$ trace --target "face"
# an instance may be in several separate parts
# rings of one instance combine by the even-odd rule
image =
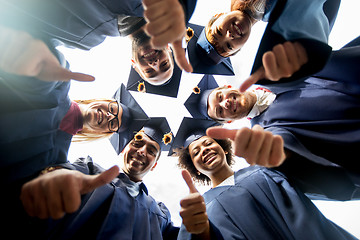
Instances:
[[[240,49],[241,49],[248,39],[251,31],[252,24],[248,15],[240,11],[230,11],[232,12],[222,14],[212,25],[206,32],[207,38],[215,47],[219,54],[225,57],[229,56],[235,53]]]
[[[156,166],[156,162],[160,154],[160,147],[158,143],[147,136],[146,134],[142,133],[142,140],[131,140],[129,144],[125,147],[124,152],[124,164],[123,169],[125,173],[129,176],[131,180],[136,181],[141,181],[144,176],[151,170]]]
[[[150,40],[146,35],[145,39],[138,40],[133,42],[132,64],[134,68],[144,80],[153,85],[161,85],[165,83],[172,77],[174,65],[171,49],[169,47],[159,50],[152,48],[150,44]],[[143,36],[141,34],[140,38]]]
[[[225,165],[227,164],[226,160],[226,156],[224,151],[220,145],[213,139],[207,136],[204,136],[193,142],[189,145],[189,152],[194,165],[197,170],[202,173],[208,176],[221,169]]]
[[[83,125],[83,129],[88,132],[99,133],[116,132],[121,125],[122,107],[115,101],[110,102],[106,101],[96,101],[86,105],[83,115],[84,121]]]
[[[232,88],[221,88],[215,89],[210,93],[208,100],[208,115],[212,118],[218,120],[231,120],[240,119],[244,117],[248,114],[251,109],[250,103],[248,98],[246,94],[242,94],[238,89]]]

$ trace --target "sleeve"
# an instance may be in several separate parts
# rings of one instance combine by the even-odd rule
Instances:
[[[301,190],[307,194],[309,198],[313,199],[334,200],[342,200],[340,201],[359,199],[360,195],[360,178],[359,176],[348,171],[339,166],[330,163],[326,163],[327,160],[319,157],[313,154],[303,146],[299,140],[287,130],[275,127],[271,127],[266,129],[274,134],[279,135],[283,138],[285,148],[290,151],[290,154],[282,165],[276,169],[283,173],[298,185]]]
[[[165,226],[163,226],[162,231],[162,235],[164,240],[170,240],[177,239],[179,228],[173,225],[173,223],[171,220],[171,216],[170,212],[163,202],[157,202],[157,204],[160,209],[166,216]]]
[[[199,239],[200,240],[197,236],[190,233],[186,231],[186,229],[184,225],[182,224],[180,228],[179,234],[178,236],[178,240],[183,240],[190,239],[195,240]],[[222,240],[224,239],[217,227],[209,220],[210,228],[210,230],[211,240]]]

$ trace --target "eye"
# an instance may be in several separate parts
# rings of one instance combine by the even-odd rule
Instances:
[[[168,63],[169,62],[165,61],[163,62],[162,62],[160,66],[163,67],[165,67]]]
[[[233,49],[229,43],[227,43],[227,47],[230,51],[231,50]]]
[[[146,68],[145,73],[149,73],[148,74],[153,72],[155,71],[151,68],[148,69],[147,70]]]
[[[212,144],[212,142],[210,141],[206,141],[205,144],[205,146],[208,146]]]
[[[218,28],[216,28],[216,33],[221,36],[222,36],[222,33],[220,29]]]

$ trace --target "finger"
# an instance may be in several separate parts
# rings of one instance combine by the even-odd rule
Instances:
[[[197,189],[196,188],[193,183],[190,173],[186,170],[182,170],[182,176],[186,183],[189,188],[191,194],[192,193],[198,193]]]
[[[158,2],[162,2],[164,0],[143,0],[142,3],[145,9],[146,9],[152,5],[158,3]]]
[[[245,150],[246,154],[245,154],[247,162],[252,165],[257,164],[258,159],[259,155],[259,152],[263,143],[264,137],[263,131],[261,127],[259,125],[255,125],[252,129],[251,135],[249,140],[248,145]]]
[[[22,187],[21,192],[20,199],[21,199],[23,206],[25,210],[29,216],[34,217],[36,216],[35,212],[34,203],[34,199],[31,194],[33,190],[31,188],[29,184],[26,184]]]
[[[183,41],[179,40],[172,43],[172,48],[174,53],[174,57],[176,62],[180,69],[184,70],[187,72],[193,72],[193,69],[191,65],[186,58],[185,49],[182,48],[182,42]]]
[[[40,72],[37,76],[38,79],[45,81],[67,81],[72,80],[88,82],[90,81],[94,81],[95,79],[93,76],[81,73],[76,73],[72,72],[69,70],[60,66],[61,65],[50,63],[47,63],[43,64]]]
[[[207,129],[206,134],[210,137],[216,139],[226,139],[228,138],[232,140],[235,140],[235,138],[237,130],[235,129],[228,129],[221,127],[212,127]]]
[[[166,5],[162,4],[162,2],[155,2],[154,4],[148,5],[144,11],[143,15],[146,21],[149,22],[153,21],[167,14],[169,10],[170,9],[167,9]]]
[[[270,165],[270,154],[272,147],[273,140],[273,136],[271,132],[266,131],[264,135],[264,139],[260,150],[259,153],[257,164],[261,166],[269,167]]]
[[[276,57],[274,53],[275,52],[269,51],[265,53],[264,54],[262,59],[264,70],[264,74],[266,79],[271,80],[273,81],[278,80],[278,67]]]
[[[97,188],[110,182],[116,177],[119,175],[119,167],[117,166],[113,166],[113,167],[107,170],[96,176],[86,176],[86,177],[82,185],[80,190],[81,194],[84,194],[89,192]]]
[[[294,45],[295,50],[298,57],[299,61],[301,64],[302,65],[306,64],[308,61],[307,51],[306,50],[301,43],[297,42],[295,42]]]
[[[277,135],[275,137],[274,135],[272,149],[270,154],[270,158],[269,165],[273,167],[279,166],[283,163],[286,158],[284,151],[284,142],[281,136]]]
[[[241,84],[240,89],[239,87],[240,92],[244,92],[250,87],[258,81],[264,78],[265,76],[265,72],[264,67],[260,67],[260,68]]]
[[[194,192],[196,193],[191,193],[182,199],[181,198],[180,205],[181,207],[187,209],[191,206],[195,205],[199,205],[197,206],[204,211],[205,211],[206,207],[205,206],[204,199],[199,192]]]
[[[251,136],[252,132],[250,129],[245,127],[246,128],[244,128],[237,130],[236,135],[234,141],[234,154],[239,157],[244,157],[244,159],[247,155],[246,150],[248,146]]]
[[[54,219],[59,219],[64,216],[65,212],[64,210],[62,196],[61,191],[56,185],[52,184],[51,186],[46,189],[48,190],[45,196],[47,196],[47,202],[46,202],[49,214],[50,217]]]

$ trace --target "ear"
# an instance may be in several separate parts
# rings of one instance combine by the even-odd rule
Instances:
[[[154,165],[151,169],[152,172],[157,165],[157,160]]]

